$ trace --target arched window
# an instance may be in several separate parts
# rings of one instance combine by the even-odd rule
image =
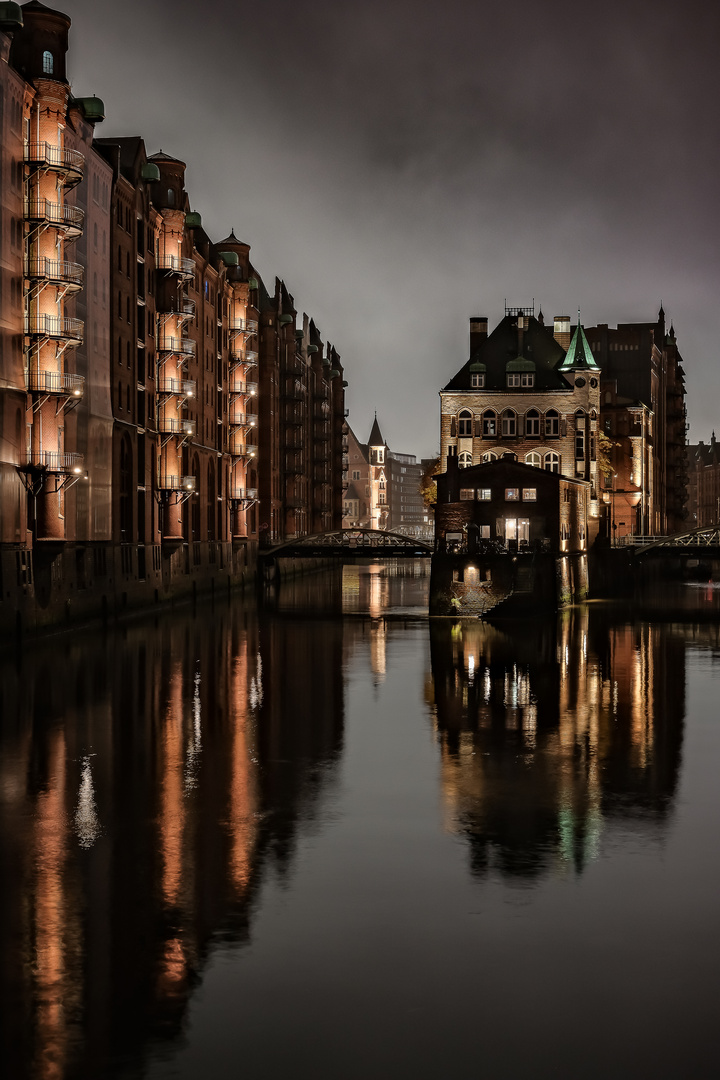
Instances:
[[[459,414],[458,423],[458,435],[461,437],[468,437],[472,436],[472,415],[469,410],[464,410]]]
[[[542,461],[541,454],[536,451],[532,451],[527,453],[525,457],[525,463],[534,467],[542,468]]]
[[[458,460],[458,468],[466,468],[472,466],[472,455],[468,452],[464,452],[459,455]]]
[[[557,437],[559,434],[559,415],[557,411],[551,408],[545,415],[545,433],[546,437]]]
[[[545,455],[545,470],[556,473],[560,473],[560,456],[555,452],[550,452]]]
[[[525,419],[525,431],[528,436],[538,437],[540,433],[540,414],[536,409],[532,409],[527,412]]]
[[[497,460],[497,453],[493,451],[486,451],[482,456],[483,463],[488,463]]]
[[[502,415],[502,437],[511,437],[516,435],[516,414],[510,410],[505,410]]]
[[[489,410],[483,413],[482,422],[483,437],[495,437],[497,434],[497,419],[496,414],[493,410]]]
[[[43,61],[43,74],[53,75],[54,71],[54,59],[52,54],[49,50],[45,50],[43,53],[42,63]]]
[[[167,197],[168,207],[173,207],[175,204],[175,195],[173,189],[169,188],[167,192]]]

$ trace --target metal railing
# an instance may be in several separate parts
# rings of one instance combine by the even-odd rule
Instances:
[[[193,357],[196,355],[197,345],[195,341],[189,338],[159,337],[157,347],[159,351],[179,354]]]
[[[43,221],[61,228],[82,231],[85,213],[82,208],[62,203],[55,203],[45,199],[29,199],[25,200],[24,215],[26,219],[36,221]]]
[[[194,276],[195,270],[194,260],[174,255],[164,254],[159,254],[156,258],[156,268],[160,270],[178,273],[184,276],[190,277]]]
[[[196,478],[192,476],[162,475],[158,478],[157,485],[160,490],[184,490],[193,493],[196,489]]]
[[[50,394],[56,394],[69,395],[78,398],[83,397],[85,378],[79,375],[46,371],[35,372],[29,371],[25,375],[26,389],[31,392],[40,392]]]
[[[80,263],[50,259],[46,257],[26,258],[25,273],[29,278],[40,279],[46,279],[81,286],[84,278],[84,268]]]
[[[26,335],[43,336],[54,338],[64,338],[76,341],[82,342],[84,334],[84,324],[82,320],[39,313],[25,316],[25,331]]]
[[[176,395],[181,395],[185,397],[194,397],[196,390],[196,382],[192,380],[183,380],[172,378],[159,378],[157,382],[157,392],[162,393]]]
[[[229,322],[229,329],[234,332],[244,332],[250,334],[256,334],[258,330],[258,324],[256,320],[230,317]]]
[[[239,443],[237,439],[233,437],[233,433],[231,433],[230,444],[230,452],[231,456],[240,457],[256,457],[258,449],[257,445],[249,442]]]
[[[171,434],[179,434],[190,437],[196,435],[197,422],[194,420],[171,418],[160,416],[157,421],[158,430],[162,433]]]
[[[30,453],[28,457],[28,463],[45,469],[49,472],[58,473],[81,473],[84,462],[84,456],[78,453],[70,452],[66,453],[41,451]]]
[[[27,144],[24,149],[24,159],[28,164],[42,165],[62,171],[72,172],[82,176],[85,168],[85,158],[80,152],[56,146],[47,142]]]
[[[231,486],[231,499],[246,500],[257,499],[258,495],[258,489],[254,488],[246,488],[242,486]]]

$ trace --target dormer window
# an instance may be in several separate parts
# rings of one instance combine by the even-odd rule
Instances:
[[[43,74],[52,75],[54,72],[54,61],[53,54],[48,50],[44,50],[42,59],[43,67]]]
[[[518,357],[514,360],[509,362],[506,367],[506,384],[508,388],[530,388],[534,386],[535,365],[532,360],[528,360],[523,357]]]
[[[484,388],[485,384],[485,373],[471,373],[471,385],[473,389]]]

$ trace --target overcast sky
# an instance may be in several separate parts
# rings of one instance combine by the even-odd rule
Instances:
[[[214,240],[234,231],[252,247],[251,256],[270,289],[277,274],[341,354],[346,370],[351,424],[360,438],[367,439],[375,410],[390,447],[425,457],[439,447],[439,390],[467,359],[469,316],[487,315],[492,328],[504,315],[504,303],[541,306],[547,318],[581,309],[583,323],[654,320],[662,300],[685,360],[692,441],[720,432],[720,365],[718,358],[720,140],[718,128],[720,19],[717,5],[691,0],[518,3],[474,3],[469,0],[275,0],[248,4],[235,0],[69,0],[59,6],[73,18],[68,74],[76,94],[102,96],[107,116],[99,135],[143,135],[149,154],[161,149],[186,161],[190,201]]]

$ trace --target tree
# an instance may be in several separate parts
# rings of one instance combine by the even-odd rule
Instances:
[[[435,457],[430,459],[424,470],[420,480],[419,489],[423,499],[424,504],[427,508],[431,508],[437,502],[437,485],[432,477],[440,471],[440,459],[439,454]]]

